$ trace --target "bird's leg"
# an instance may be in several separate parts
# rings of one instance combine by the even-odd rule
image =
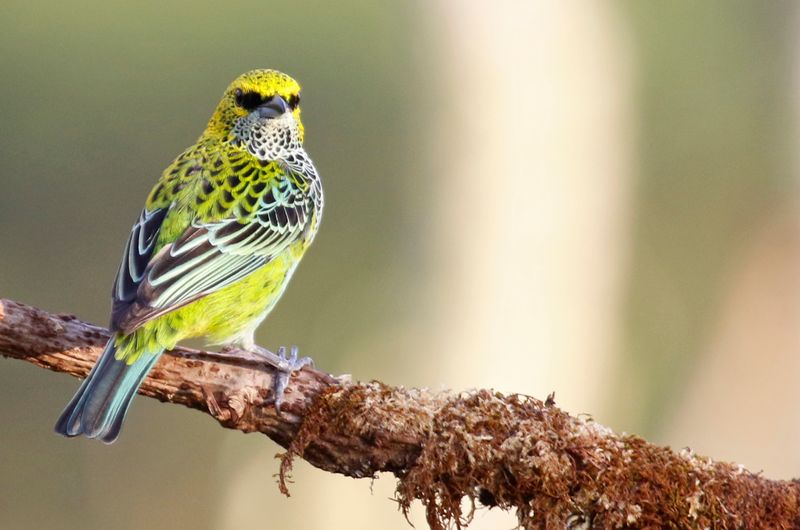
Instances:
[[[220,355],[227,356],[233,358],[244,359],[255,362],[263,361],[263,356],[255,352],[252,347],[246,347],[233,344],[227,344],[222,347],[219,352]]]
[[[223,351],[232,353],[238,351],[243,351],[256,354],[260,358],[264,360],[276,369],[275,379],[273,383],[274,401],[276,410],[280,413],[280,407],[282,403],[284,393],[293,372],[301,369],[305,366],[314,366],[313,360],[309,357],[302,357],[298,358],[299,348],[293,345],[289,350],[289,354],[287,357],[287,348],[282,346],[278,350],[277,354],[252,342],[248,341],[242,349],[234,347],[226,347]]]
[[[291,346],[289,357],[286,353],[288,348],[281,346],[276,354],[260,346],[254,345],[253,351],[268,361],[277,371],[273,385],[275,400],[275,408],[279,413],[284,393],[293,372],[299,370],[308,365],[313,367],[313,360],[309,357],[304,357],[298,358],[298,354],[299,350],[297,346]]]

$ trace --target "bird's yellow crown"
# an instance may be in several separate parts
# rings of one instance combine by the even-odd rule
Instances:
[[[265,69],[257,69],[245,73],[236,78],[228,87],[213,114],[203,135],[207,137],[228,138],[237,120],[247,116],[258,104],[276,96],[283,98],[288,104],[297,123],[299,129],[300,139],[302,141],[304,129],[300,118],[300,94],[301,86],[295,79],[277,70]]]

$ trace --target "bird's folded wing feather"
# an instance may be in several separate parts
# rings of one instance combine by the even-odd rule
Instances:
[[[160,227],[167,215],[168,208],[143,211],[131,232],[118,273],[113,294],[112,329],[130,333],[146,322],[232,284],[263,266],[304,235],[311,221],[314,198],[295,188],[287,178],[264,192],[253,215],[245,220],[232,217],[213,222],[193,221],[177,239],[154,253],[155,240]]]

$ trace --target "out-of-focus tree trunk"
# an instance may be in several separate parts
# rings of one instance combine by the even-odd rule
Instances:
[[[436,29],[442,48],[436,51],[436,71],[448,97],[437,101],[443,110],[431,144],[434,154],[437,220],[431,246],[435,250],[436,350],[451,353],[435,359],[439,371],[453,387],[486,385],[540,395],[556,390],[558,403],[570,410],[601,412],[598,408],[616,351],[621,280],[625,264],[633,145],[633,86],[626,30],[612,2],[508,2],[487,7],[479,2],[440,1]]]
[[[502,2],[487,9],[484,3],[443,0],[438,3],[439,16],[431,27],[440,40],[431,65],[441,86],[438,126],[431,138],[435,218],[430,245],[434,269],[431,295],[434,299],[432,362],[441,380],[454,387],[486,386],[543,395],[555,390],[558,403],[571,411],[589,411],[601,417],[609,370],[615,366],[621,281],[626,259],[629,186],[631,182],[633,91],[628,43],[615,5],[610,2]],[[472,529],[514,526],[509,515],[495,511],[479,515]]]

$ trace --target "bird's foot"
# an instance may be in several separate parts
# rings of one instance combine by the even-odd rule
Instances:
[[[250,349],[264,359],[277,370],[273,384],[275,409],[280,413],[280,407],[283,401],[283,396],[290,379],[292,373],[301,369],[305,366],[314,366],[313,360],[309,357],[298,357],[299,350],[297,346],[291,346],[289,355],[287,357],[287,348],[282,346],[278,350],[277,354],[259,346],[255,345]]]

